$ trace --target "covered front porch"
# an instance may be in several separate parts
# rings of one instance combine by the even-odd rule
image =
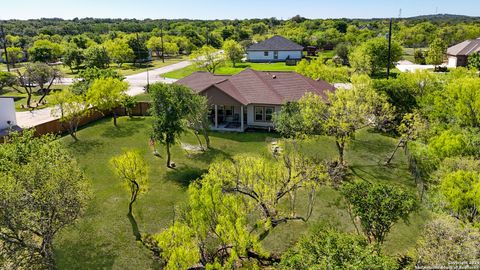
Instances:
[[[211,126],[211,130],[220,131],[231,131],[244,132],[247,126],[247,111],[245,106],[241,105],[222,105],[214,104],[210,105],[210,109],[208,117],[210,121]]]

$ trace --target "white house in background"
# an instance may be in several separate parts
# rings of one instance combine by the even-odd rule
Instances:
[[[10,97],[0,97],[0,131],[4,130],[9,129],[16,126],[17,124],[16,119],[16,115],[14,99]]]
[[[298,44],[281,36],[276,35],[268,39],[258,43],[253,44],[246,50],[247,54],[247,61],[252,62],[283,62],[287,60],[298,60],[302,59],[302,54],[304,47]]]

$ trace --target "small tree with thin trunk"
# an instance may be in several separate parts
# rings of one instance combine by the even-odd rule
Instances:
[[[176,84],[167,85],[165,84],[157,83],[150,86],[149,90],[152,96],[153,100],[152,106],[150,112],[153,117],[153,137],[166,146],[167,156],[167,167],[171,168],[171,157],[170,148],[177,142],[178,138],[186,129],[186,118],[191,112],[190,106],[195,94],[188,88],[184,86]]]
[[[53,106],[52,115],[60,117],[60,121],[64,126],[75,141],[79,141],[76,134],[78,129],[79,124],[83,117],[87,116],[89,113],[88,107],[85,101],[83,96],[74,94],[71,89],[65,89],[60,92],[55,93],[52,95],[51,102]]]
[[[303,133],[317,135],[325,134],[334,137],[339,156],[339,164],[344,165],[344,154],[346,145],[359,129],[376,126],[378,123],[382,123],[393,117],[392,108],[387,102],[385,97],[379,95],[373,90],[371,79],[364,75],[352,78],[353,84],[352,89],[337,89],[335,93],[330,93],[327,101],[317,95],[309,93],[299,101],[300,106],[303,117]]]
[[[126,187],[130,192],[130,196],[129,209],[128,214],[132,216],[133,205],[141,191],[145,191],[147,189],[148,181],[147,175],[148,171],[146,162],[138,151],[126,151],[121,155],[111,158],[111,164],[113,169],[116,174],[124,183]]]
[[[206,149],[210,148],[210,141],[209,137],[208,132],[210,126],[208,118],[209,107],[207,99],[203,96],[199,95],[193,95],[191,101],[191,106],[190,106],[191,111],[187,117],[187,125],[194,133],[200,145],[203,150],[203,146],[201,140],[198,135],[200,134],[204,137],[206,144]]]
[[[224,61],[223,56],[217,52],[219,51],[211,46],[206,45],[201,48],[191,53],[190,59],[196,64],[198,68],[206,70],[211,73],[215,73],[216,69],[222,65]]]
[[[233,40],[226,40],[221,48],[225,51],[226,58],[232,62],[233,67],[235,67],[236,63],[237,62],[241,61],[244,55],[244,50],[242,46],[237,42]]]
[[[439,38],[436,38],[430,43],[426,58],[426,62],[429,64],[435,65],[436,66],[441,65],[444,61],[444,57],[447,47],[447,45],[445,41]]]
[[[113,112],[114,126],[117,126],[117,115],[115,109],[121,106],[126,95],[126,91],[128,88],[128,83],[115,78],[107,77],[109,78],[104,78],[96,79],[93,83],[88,90],[86,95],[87,103],[95,107],[99,110],[103,112],[112,110]]]
[[[362,181],[344,185],[342,192],[349,206],[349,211],[351,215],[359,218],[361,226],[365,235],[370,243],[375,242],[379,248],[395,223],[400,220],[408,221],[409,214],[417,208],[416,199],[414,195],[400,188],[391,185],[373,184]]]

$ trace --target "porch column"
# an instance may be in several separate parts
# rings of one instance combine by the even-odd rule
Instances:
[[[240,117],[241,125],[241,129],[243,133],[244,129],[244,107],[245,106],[241,105],[241,110],[240,110],[241,112]]]
[[[215,128],[218,128],[218,107],[215,103],[214,108],[215,106]]]

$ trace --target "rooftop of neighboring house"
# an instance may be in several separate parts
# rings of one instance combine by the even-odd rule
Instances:
[[[250,46],[247,50],[248,51],[303,51],[304,47],[284,37],[277,35],[258,43],[256,43]]]
[[[309,92],[314,93],[326,99],[327,93],[335,91],[335,87],[327,82],[320,80],[313,80],[295,72],[281,71],[257,71],[250,69],[246,69],[239,73],[234,75],[216,75],[206,72],[196,72],[176,82],[176,83],[187,86],[197,93],[201,93],[213,87],[223,92],[243,105],[254,104],[264,104],[281,105],[289,101],[296,101]]]
[[[480,38],[476,38],[478,39],[471,40],[467,40],[448,48],[447,50],[447,54],[449,55],[458,56],[467,56],[477,52],[480,52]]]

